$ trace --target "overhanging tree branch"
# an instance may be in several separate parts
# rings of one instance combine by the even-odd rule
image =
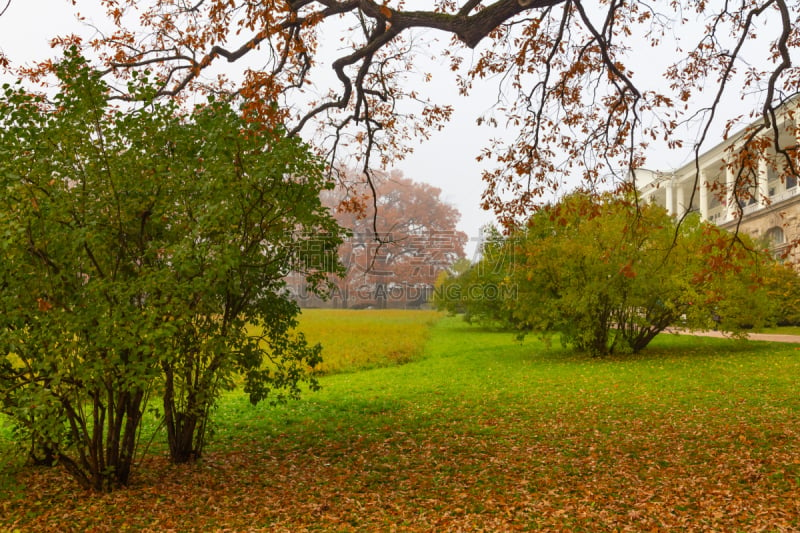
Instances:
[[[160,77],[160,95],[170,97],[201,90],[264,103],[251,114],[251,120],[285,124],[291,134],[312,134],[317,127],[322,134],[319,148],[333,167],[342,152],[359,157],[362,164],[379,167],[392,164],[410,151],[409,139],[440,127],[450,114],[438,108],[411,77],[420,49],[411,45],[421,29],[449,35],[454,45],[442,51],[461,76],[458,82],[463,94],[480,80],[498,80],[498,99],[489,113],[504,115],[505,137],[478,156],[497,165],[483,176],[487,183],[483,205],[511,219],[536,205],[535,198],[580,175],[589,189],[620,176],[619,169],[642,165],[650,139],[662,137],[675,147],[674,128],[699,118],[694,158],[719,120],[722,97],[729,94],[755,27],[770,27],[771,64],[751,76],[762,80],[760,110],[774,137],[777,132],[775,111],[788,94],[800,93],[800,83],[792,57],[797,46],[797,8],[784,0],[656,5],[638,0],[593,5],[577,0],[469,0],[441,2],[429,10],[407,10],[401,3],[364,0],[269,0],[262,2],[219,0],[185,2],[116,0],[108,2],[109,18],[117,23],[117,31],[91,43],[104,53],[109,78],[137,69],[155,69]],[[650,53],[667,32],[683,31],[692,16],[709,23],[687,41],[695,43],[665,73],[667,79],[641,77],[628,62],[631,56]],[[260,70],[249,66],[243,81],[209,80],[216,66],[259,62],[266,52],[267,58]],[[696,91],[714,95],[711,105],[693,109],[688,106]],[[128,11],[139,15],[144,31],[128,30],[122,22]],[[318,88],[320,67],[329,66],[334,75]],[[408,111],[402,101],[424,106],[422,116]],[[796,153],[782,154],[792,171],[797,168]],[[467,66],[461,45],[474,50],[471,64]],[[483,124],[500,126],[503,122],[490,115]]]

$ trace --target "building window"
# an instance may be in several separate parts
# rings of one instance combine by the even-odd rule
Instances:
[[[784,244],[785,240],[784,232],[782,228],[776,226],[771,228],[766,232],[766,236],[769,242],[771,248],[774,248]]]
[[[786,188],[787,190],[796,187],[797,183],[797,177],[793,175],[790,175],[786,177]]]

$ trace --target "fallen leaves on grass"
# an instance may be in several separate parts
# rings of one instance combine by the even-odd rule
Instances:
[[[22,469],[11,482],[0,479],[0,530],[6,531],[294,531],[800,531],[800,399],[795,390],[800,361],[772,346],[745,349],[726,341],[669,339],[659,354],[630,361],[594,361],[510,344],[507,337],[467,329],[452,320],[436,331],[425,355],[417,363],[359,374],[332,376],[317,398],[273,411],[236,407],[248,403],[228,398],[218,413],[225,422],[204,458],[195,465],[176,466],[152,453],[136,471],[130,487],[104,496],[85,494],[51,469]]]
[[[4,502],[4,527],[43,531],[270,531],[355,530],[438,531],[513,530],[586,531],[747,530],[787,531],[800,529],[800,425],[791,417],[761,425],[689,412],[683,420],[657,416],[623,419],[606,417],[602,407],[594,406],[565,420],[539,419],[539,412],[517,408],[476,421],[477,431],[463,432],[463,424],[433,421],[432,431],[406,431],[387,426],[365,436],[344,431],[341,439],[331,441],[307,427],[303,434],[266,441],[255,439],[209,453],[199,464],[175,467],[160,457],[149,457],[128,489],[101,496],[82,493],[75,487],[58,487],[57,474],[47,469],[28,470],[18,480],[26,485],[26,497]]]

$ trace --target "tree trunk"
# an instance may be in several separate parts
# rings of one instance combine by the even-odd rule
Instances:
[[[163,401],[165,423],[167,430],[171,461],[176,464],[189,463],[201,456],[203,435],[199,435],[196,442],[195,435],[198,429],[204,427],[200,423],[204,412],[197,403],[196,396],[188,391],[185,409],[180,410],[175,400],[175,385],[174,372],[171,366],[165,364],[165,387]]]
[[[77,443],[78,457],[74,458],[64,454],[58,442],[54,444],[54,452],[58,462],[83,488],[97,492],[109,492],[117,488],[128,484],[135,455],[138,431],[142,420],[142,405],[145,395],[143,390],[116,392],[105,392],[105,402],[101,401],[102,393],[98,392],[94,395],[91,412],[87,414],[86,418],[91,417],[91,424],[86,420],[82,412],[75,409],[68,400],[61,399],[70,428],[73,441]],[[107,386],[113,391],[116,383]]]

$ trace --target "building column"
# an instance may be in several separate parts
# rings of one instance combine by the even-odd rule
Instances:
[[[769,176],[767,159],[762,154],[759,158],[758,163],[758,204],[762,207],[766,207],[769,203],[769,186],[768,182]]]
[[[676,182],[677,192],[676,199],[677,203],[676,208],[676,213],[678,217],[682,217],[686,214],[688,210],[685,204],[685,193],[684,189],[682,185]]]
[[[673,182],[672,178],[665,181],[666,187],[665,191],[666,193],[666,198],[665,202],[666,204],[667,214],[671,216],[675,214],[674,206],[673,191]]]
[[[707,175],[704,170],[700,170],[699,175],[699,202],[701,218],[705,221],[708,220],[709,214],[709,208],[708,195],[709,193],[707,179]]]
[[[735,180],[736,177],[734,172],[731,168],[726,166],[725,172],[726,174],[726,200],[725,221],[729,221],[735,219],[738,208],[735,202],[734,194]]]

